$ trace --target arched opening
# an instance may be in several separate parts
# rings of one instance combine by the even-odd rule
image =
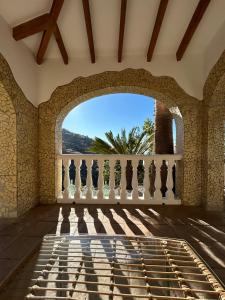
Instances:
[[[56,190],[56,196],[59,202],[74,202],[97,201],[101,198],[116,203],[135,203],[135,197],[143,203],[150,204],[149,200],[155,198],[151,203],[164,204],[180,204],[179,194],[180,188],[175,188],[176,181],[179,182],[176,178],[179,173],[179,166],[175,172],[175,166],[178,166],[182,156],[175,153],[183,154],[183,123],[181,114],[178,107],[172,107],[170,112],[162,102],[161,104],[165,109],[170,119],[161,129],[161,135],[164,135],[164,141],[169,138],[166,136],[171,130],[171,139],[173,144],[172,151],[169,146],[162,152],[155,153],[155,114],[156,110],[155,106],[159,101],[147,96],[127,93],[119,94],[115,92],[94,98],[86,99],[84,103],[70,107],[70,112],[64,113],[56,127],[56,152],[61,156],[58,162],[56,176],[56,181],[61,183]],[[102,143],[99,146],[99,139],[93,140],[94,144],[98,141],[97,148],[87,155],[91,150],[87,148],[82,150],[79,144],[85,141],[90,149],[90,140],[87,136],[88,132],[84,130],[83,132],[72,132],[64,130],[64,138],[62,141],[62,133],[63,123],[69,124],[68,120],[77,111],[83,106],[88,107],[87,103],[94,102],[97,100],[99,107],[91,108],[97,110],[102,108],[104,111],[104,101],[108,97],[112,97],[113,105],[118,105],[115,99],[121,95],[130,95],[130,97],[137,95],[146,99],[152,112],[150,115],[146,114],[146,119],[149,118],[153,128],[151,138],[151,151],[146,151],[139,152],[141,147],[135,152],[128,147],[127,153],[124,149],[115,146],[116,136],[122,142],[122,135],[117,126],[117,132],[112,133],[111,140],[107,141],[101,138]],[[127,131],[126,138],[131,134],[132,128],[139,124],[138,130],[139,134],[137,138],[141,136],[144,131],[137,116],[138,112],[136,110],[133,120],[132,126],[127,126],[123,122],[120,129],[126,127]],[[93,129],[88,122],[88,117],[83,116],[85,119],[85,127]],[[86,134],[79,141],[78,133]],[[122,116],[124,117],[123,105],[121,102]],[[113,129],[106,126],[105,132]],[[111,115],[113,113],[113,107],[109,107]],[[141,145],[145,146],[143,142],[147,140],[142,138]],[[163,114],[161,121],[165,122],[165,117]],[[129,110],[126,104],[126,111],[129,116]],[[136,105],[141,105],[140,98]],[[70,143],[73,138],[75,139],[73,145]],[[122,193],[125,198],[127,201],[122,200]],[[168,131],[165,127],[171,127]],[[106,144],[110,146],[106,150]],[[125,185],[124,192],[122,185]],[[130,143],[127,138],[126,143]],[[115,156],[120,154],[120,158]],[[101,119],[97,117],[101,123]],[[104,153],[104,157],[100,157]],[[163,171],[163,163],[165,167]]]
[[[40,203],[52,203],[56,202],[57,196],[60,191],[57,184],[59,180],[57,172],[58,166],[57,158],[61,155],[60,151],[62,144],[60,137],[60,132],[63,120],[70,110],[77,105],[91,98],[106,94],[124,92],[141,94],[152,97],[162,102],[168,108],[178,107],[183,117],[183,132],[184,136],[183,143],[183,154],[181,156],[180,197],[183,205],[200,205],[202,200],[201,181],[201,159],[199,155],[199,150],[201,147],[201,141],[199,137],[201,134],[201,113],[200,106],[196,99],[185,93],[179,86],[174,79],[167,77],[158,77],[151,75],[148,71],[141,69],[126,69],[122,71],[109,71],[87,77],[78,77],[71,82],[63,86],[58,87],[53,93],[49,101],[42,103],[39,107],[39,181]]]

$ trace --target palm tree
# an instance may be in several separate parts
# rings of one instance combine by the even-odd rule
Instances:
[[[108,141],[108,143],[100,138],[96,137],[95,138],[93,143],[89,150],[92,152],[103,154],[149,154],[152,152],[154,140],[154,131],[150,135],[143,129],[141,133],[139,127],[135,127],[130,130],[127,136],[125,128],[121,130],[121,134],[113,135],[112,131],[106,132],[105,135]]]
[[[96,137],[92,145],[89,150],[89,151],[101,154],[130,154],[135,155],[139,154],[144,155],[151,154],[153,149],[154,141],[154,125],[148,118],[144,124],[142,130],[138,127],[133,127],[127,134],[125,129],[121,129],[121,134],[114,135],[111,131],[105,133],[107,141],[105,141],[100,138]],[[133,174],[132,165],[130,160],[128,160],[126,169],[127,187],[128,191],[132,189],[131,183]],[[117,173],[120,173],[119,169],[119,165],[117,163],[116,168]],[[139,175],[143,166],[139,163]]]
[[[158,101],[155,101],[155,153],[158,154],[174,154],[173,136],[172,129],[172,115],[168,108],[165,105]]]

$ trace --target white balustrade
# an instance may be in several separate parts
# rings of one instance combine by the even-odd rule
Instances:
[[[149,172],[151,161],[147,159],[145,160],[144,161],[144,175],[145,173],[144,180],[144,198],[145,200],[149,200],[151,198],[150,189],[150,179]]]
[[[62,190],[62,166],[63,164],[62,159],[60,156],[56,161],[56,166],[55,164],[56,170],[56,184],[57,182],[56,189],[56,198],[58,199],[63,197]]]
[[[70,195],[69,194],[70,180],[69,173],[70,159],[64,158],[63,158],[64,174],[64,185],[63,198],[66,202],[68,200]]]
[[[115,198],[115,160],[110,158],[109,161],[109,169],[110,167],[109,176],[109,198],[110,202],[113,202]]]
[[[92,159],[89,155],[89,157],[87,157],[86,162],[87,171],[86,184],[86,198],[89,202],[92,198],[92,192],[93,188],[92,181]]]
[[[97,198],[100,202],[103,198],[104,199],[103,185],[104,179],[103,173],[104,167],[104,160],[100,159],[99,158],[98,163],[99,174],[98,177],[98,191]]]
[[[173,189],[173,171],[174,161],[170,159],[168,161],[168,167],[167,184],[167,195],[168,201],[169,201],[173,202],[174,200],[174,193],[172,189]]]
[[[156,168],[155,187],[154,197],[154,201],[157,202],[159,201],[160,203],[162,202],[162,198],[161,187],[162,187],[161,180],[161,169],[163,161],[162,161],[158,159],[154,159],[154,163]]]
[[[120,159],[122,160],[120,160],[121,172],[120,189],[121,193],[120,191],[120,199],[127,199],[127,192],[126,187],[127,183],[126,178],[126,170],[127,162],[128,161]]]
[[[135,159],[133,159],[132,162],[133,175],[132,178],[132,189],[133,187],[132,194],[132,200],[139,199],[138,186],[138,180],[137,171],[139,160]]]
[[[75,187],[74,200],[77,202],[79,202],[80,198],[81,188],[81,179],[80,174],[81,160],[79,159],[75,159],[74,162],[76,170],[75,181]]]
[[[56,195],[58,203],[86,203],[111,204],[115,203],[128,204],[180,204],[179,195],[175,195],[176,185],[174,181],[175,177],[173,173],[176,168],[176,162],[182,159],[182,155],[136,155],[100,155],[96,154],[86,155],[67,154],[63,155],[58,155],[56,163]],[[166,193],[162,194],[161,190],[162,186],[161,174],[161,170],[163,163],[167,170],[166,183]],[[141,160],[144,169],[141,172],[142,183],[138,182],[138,165]],[[132,178],[127,178],[130,173],[126,173],[128,159],[131,163],[133,172]],[[153,162],[155,167],[155,179],[151,178],[149,171]],[[132,186],[132,190],[128,192],[127,187],[128,181]],[[109,165],[106,173],[105,161]],[[107,177],[107,188],[104,182],[106,180],[103,176]],[[62,171],[62,161],[64,168],[64,174]],[[154,187],[150,187],[153,181]],[[85,161],[86,167],[82,162]],[[74,164],[70,163],[74,160]],[[97,160],[97,164],[93,163]],[[120,165],[120,173],[118,168]],[[154,191],[154,195],[150,194]],[[119,160],[119,166],[117,162]]]

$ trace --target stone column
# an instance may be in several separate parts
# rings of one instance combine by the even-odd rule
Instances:
[[[216,210],[220,211],[224,209],[224,107],[221,105],[211,106],[205,107],[205,112],[206,116],[205,121],[207,122],[203,127],[203,134],[205,141],[203,149],[202,163],[203,171],[203,178],[205,179],[203,183],[203,189],[204,203],[207,210]]]
[[[193,102],[184,106],[183,105],[181,112],[183,117],[184,123],[184,141],[183,164],[183,168],[182,199],[184,205],[189,205],[196,206],[200,205],[202,200],[201,193],[202,192],[201,187],[201,157],[202,135],[202,116],[201,103]]]
[[[51,103],[44,104],[39,106],[39,185],[40,199],[40,203],[45,204],[51,204],[56,202],[55,183],[55,171],[56,153],[56,149],[55,140],[56,142],[55,135],[55,120],[54,111],[51,107]],[[45,105],[48,107],[46,109]]]

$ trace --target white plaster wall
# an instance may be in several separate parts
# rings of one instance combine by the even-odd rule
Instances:
[[[212,68],[216,63],[222,53],[225,49],[225,21],[209,43],[207,48],[205,52],[204,59],[204,72],[203,70],[204,76],[204,81],[206,80],[209,73]]]
[[[37,107],[38,101],[38,86],[37,81],[38,81],[36,64],[33,55],[30,50],[26,47],[22,41],[15,41],[12,36],[12,32],[9,26],[0,15],[0,51],[1,53],[7,61],[13,73],[15,79],[20,87],[24,93],[27,99]]]
[[[202,55],[188,56],[178,63],[174,57],[170,56],[155,56],[151,63],[146,62],[146,58],[143,54],[142,56],[125,56],[122,63],[118,63],[115,57],[97,57],[97,60],[95,64],[91,64],[90,58],[77,58],[70,59],[68,65],[63,64],[62,60],[48,59],[40,66],[38,66],[39,72],[39,95],[40,103],[48,100],[56,87],[68,83],[78,76],[86,76],[107,71],[114,71],[122,70],[126,68],[143,68],[149,71],[156,76],[172,76],[184,90],[189,94],[199,99],[202,99],[202,91],[204,83],[203,80],[203,60]]]
[[[146,61],[146,57],[143,53],[140,55],[125,55],[122,63],[117,63],[116,52],[114,57],[103,56],[96,50],[96,64],[91,64],[89,57],[77,57],[69,58],[69,64],[64,66],[59,52],[58,59],[50,59],[46,58],[41,66],[36,64],[34,55],[22,41],[15,41],[12,36],[12,31],[10,27],[0,15],[0,51],[9,64],[16,80],[27,98],[36,106],[42,102],[47,101],[57,86],[67,84],[75,78],[81,76],[86,76],[107,71],[116,71],[128,68],[135,68],[133,69],[143,68],[149,71],[156,76],[172,76],[182,88],[189,94],[200,100],[202,99],[203,87],[206,79],[211,69],[214,65],[225,48],[225,22],[219,29],[211,40],[208,46],[202,54],[189,54],[188,49],[180,63],[176,61],[175,55],[155,55],[150,63]]]
[[[169,109],[172,114],[173,118],[175,122],[176,130],[176,142],[175,153],[179,154],[183,154],[184,146],[184,128],[183,119],[180,111],[178,107],[171,107]]]

